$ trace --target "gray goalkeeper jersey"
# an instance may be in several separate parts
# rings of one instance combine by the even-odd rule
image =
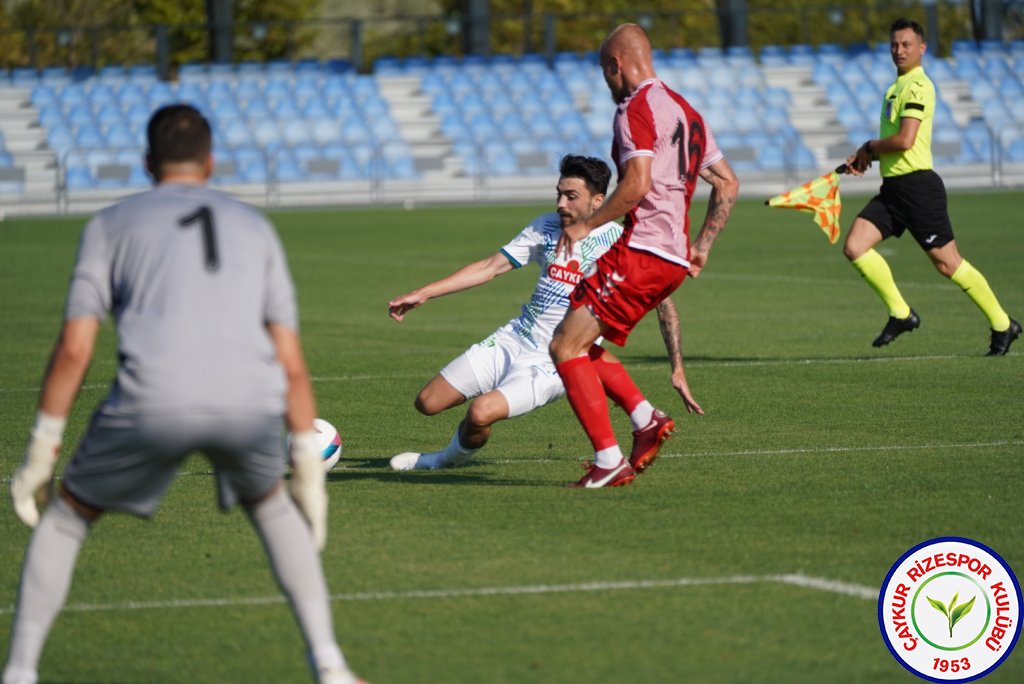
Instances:
[[[103,210],[90,221],[83,232],[68,295],[65,318],[105,317],[108,312],[115,318],[118,337],[118,367],[116,380],[101,410],[107,414],[175,413],[276,414],[284,413],[286,382],[265,325],[272,322],[297,330],[295,291],[279,239],[268,220],[249,206],[213,189],[185,184],[163,184]]]

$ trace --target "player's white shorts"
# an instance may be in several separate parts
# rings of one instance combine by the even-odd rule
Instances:
[[[63,484],[76,499],[96,509],[118,511],[145,517],[152,516],[186,458],[193,452],[202,452],[213,466],[219,502],[223,510],[239,503],[251,503],[262,499],[284,475],[286,459],[283,419],[279,416],[162,415],[112,416],[97,410],[86,433],[63,474]]]
[[[509,418],[525,414],[557,399],[565,393],[564,387],[546,348],[532,349],[523,344],[517,336],[500,328],[490,337],[474,345],[442,369],[440,373],[455,389],[468,398],[472,398],[493,390],[499,390],[509,404]]]

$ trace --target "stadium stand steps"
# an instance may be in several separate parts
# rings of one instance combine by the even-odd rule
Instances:
[[[422,91],[420,77],[402,74],[386,74],[377,75],[378,87],[381,95],[388,104],[393,118],[402,132],[403,138],[411,145],[414,167],[428,179],[434,177],[449,178],[461,172],[461,165],[451,157],[451,142],[441,132],[441,121],[432,110],[430,97]]]
[[[788,110],[792,124],[814,156],[818,167],[823,168],[827,167],[832,159],[835,146],[845,141],[846,137],[837,119],[837,110],[829,101],[825,90],[813,81],[810,66],[805,65],[762,66],[766,83],[772,87],[783,88],[789,92],[791,99]]]
[[[21,195],[53,193],[56,182],[56,163],[52,153],[46,149],[45,129],[39,127],[38,112],[29,102],[30,90],[22,87],[0,89],[0,138],[3,142],[4,156],[7,163],[0,165],[0,193]],[[51,211],[55,205],[50,199],[44,205]]]

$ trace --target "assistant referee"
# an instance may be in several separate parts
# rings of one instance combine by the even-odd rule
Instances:
[[[897,79],[886,91],[881,111],[879,139],[867,140],[847,161],[848,172],[860,177],[875,159],[880,163],[882,182],[880,190],[856,217],[845,241],[844,254],[889,309],[889,319],[872,346],[882,347],[903,333],[919,328],[920,318],[902,297],[886,261],[873,247],[888,237],[900,237],[907,229],[932,261],[939,272],[957,284],[987,317],[991,331],[989,356],[1005,355],[1013,341],[1021,334],[1021,324],[1010,318],[1000,305],[984,276],[959,254],[947,208],[946,192],[941,177],[932,169],[931,141],[936,98],[934,85],[921,67],[926,48],[922,25],[902,17],[892,24],[890,31],[890,53],[897,70]]]

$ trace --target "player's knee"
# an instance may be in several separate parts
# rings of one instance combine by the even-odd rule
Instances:
[[[557,364],[572,356],[568,350],[567,340],[561,336],[555,336],[549,345],[549,354],[553,362]]]
[[[934,264],[938,272],[943,276],[950,279],[956,271],[959,265],[946,261],[935,261]]]
[[[850,261],[853,261],[863,255],[867,251],[859,245],[847,239],[843,246],[843,253],[846,259]]]
[[[414,401],[414,408],[420,413],[427,416],[435,415],[441,412],[442,408],[437,405],[432,399],[431,395],[426,392],[421,392]]]
[[[467,412],[466,419],[470,425],[477,429],[486,428],[503,418],[501,408],[496,401],[493,401],[489,398],[480,397],[472,402]]]

